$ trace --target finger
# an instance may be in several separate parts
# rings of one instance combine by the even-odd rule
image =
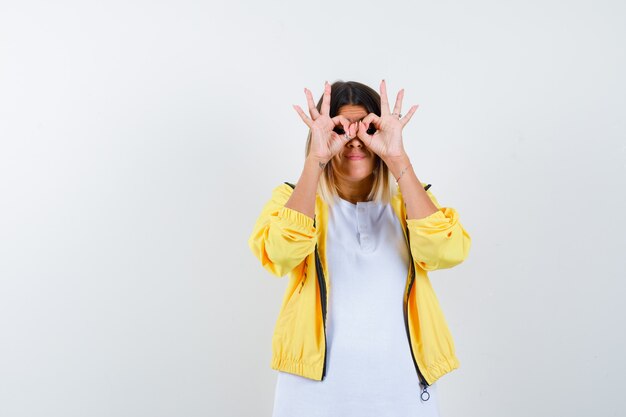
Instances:
[[[312,119],[315,120],[320,114],[317,109],[315,104],[314,101],[311,91],[306,88],[304,89],[307,100],[309,111],[310,114]]]
[[[351,123],[349,127],[349,134],[350,138],[354,138],[358,131],[359,125],[359,123]]]
[[[402,89],[398,92],[394,108],[393,113],[398,114],[402,113],[401,112],[402,103],[404,95],[404,89]]]
[[[339,115],[331,119],[335,126],[340,125],[343,127],[345,133],[349,133],[350,123],[350,122],[345,116]]]
[[[344,134],[337,134],[336,132],[332,131],[331,134],[331,136],[334,142],[340,142],[343,144],[347,143],[350,139],[345,137],[347,136]]]
[[[386,86],[386,84],[384,78],[381,82],[380,86],[381,108],[381,116],[390,114]]]
[[[295,105],[293,105],[294,109],[297,111],[301,118],[304,122],[310,128],[312,128],[313,122],[303,111],[299,106]]]
[[[331,136],[333,144],[340,144],[335,151],[331,145],[331,147],[333,156],[337,154],[350,139],[345,136],[347,135],[340,135],[333,131],[332,133],[331,131]]]
[[[330,84],[326,81],[325,83],[325,87],[323,97],[321,109],[321,114],[325,115],[329,115],[330,107],[330,102],[331,88]]]
[[[358,138],[362,140],[368,147],[372,140],[372,135],[367,134],[367,125],[362,122],[364,121],[359,121],[358,124],[358,129],[356,133]]]
[[[374,113],[369,113],[366,117],[362,119],[362,122],[365,126],[366,131],[369,127],[370,123],[373,123],[376,128],[378,129],[380,124],[380,117],[378,116]]]
[[[420,105],[416,105],[412,106],[407,114],[401,119],[400,120],[402,127],[404,127],[410,120],[412,116],[415,112],[419,106]]]

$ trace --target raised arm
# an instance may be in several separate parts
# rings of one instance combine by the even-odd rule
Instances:
[[[315,215],[315,203],[318,184],[325,165],[325,163],[314,157],[310,156],[306,159],[301,175],[293,192],[287,201],[285,206],[302,213],[314,220]]]

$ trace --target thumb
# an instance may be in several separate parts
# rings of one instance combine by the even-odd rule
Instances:
[[[359,139],[360,139],[367,144],[371,143],[372,137],[372,136],[367,133],[367,128],[365,124],[359,120],[358,124],[358,128],[357,132],[356,132]]]
[[[350,139],[346,137],[346,133],[340,135],[333,131],[331,131],[331,143],[329,144],[329,148],[333,154],[337,153],[340,149],[342,149],[349,140]]]
[[[357,134],[359,126],[358,123],[351,123],[349,127],[348,133],[351,138],[355,136]]]

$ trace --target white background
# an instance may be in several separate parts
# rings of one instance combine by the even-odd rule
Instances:
[[[246,243],[256,218],[274,187],[284,181],[297,182],[303,163],[307,129],[291,106],[306,104],[303,88],[308,86],[318,100],[325,80],[357,80],[376,88],[385,77],[391,101],[400,88],[406,88],[404,112],[413,104],[421,105],[404,131],[405,145],[419,179],[428,182],[442,205],[456,208],[473,241],[469,258],[456,268],[430,274],[453,334],[461,367],[439,380],[442,417],[551,416],[617,416],[626,406],[623,390],[626,338],[624,333],[626,170],[626,7],[621,1],[477,1],[365,2],[36,1],[2,2],[0,8],[0,416],[43,416],[270,416],[276,375],[270,368],[271,337],[286,279],[273,278],[252,255]]]

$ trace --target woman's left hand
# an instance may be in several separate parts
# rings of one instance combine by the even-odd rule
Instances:
[[[385,161],[395,158],[399,158],[405,155],[402,139],[402,130],[409,121],[419,105],[413,105],[404,117],[400,118],[401,107],[404,94],[404,88],[398,92],[393,112],[390,112],[386,88],[386,84],[383,79],[380,85],[381,113],[380,117],[373,113],[369,113],[358,125],[357,135],[366,145],[370,149]],[[371,122],[377,130],[372,136],[367,133]]]

